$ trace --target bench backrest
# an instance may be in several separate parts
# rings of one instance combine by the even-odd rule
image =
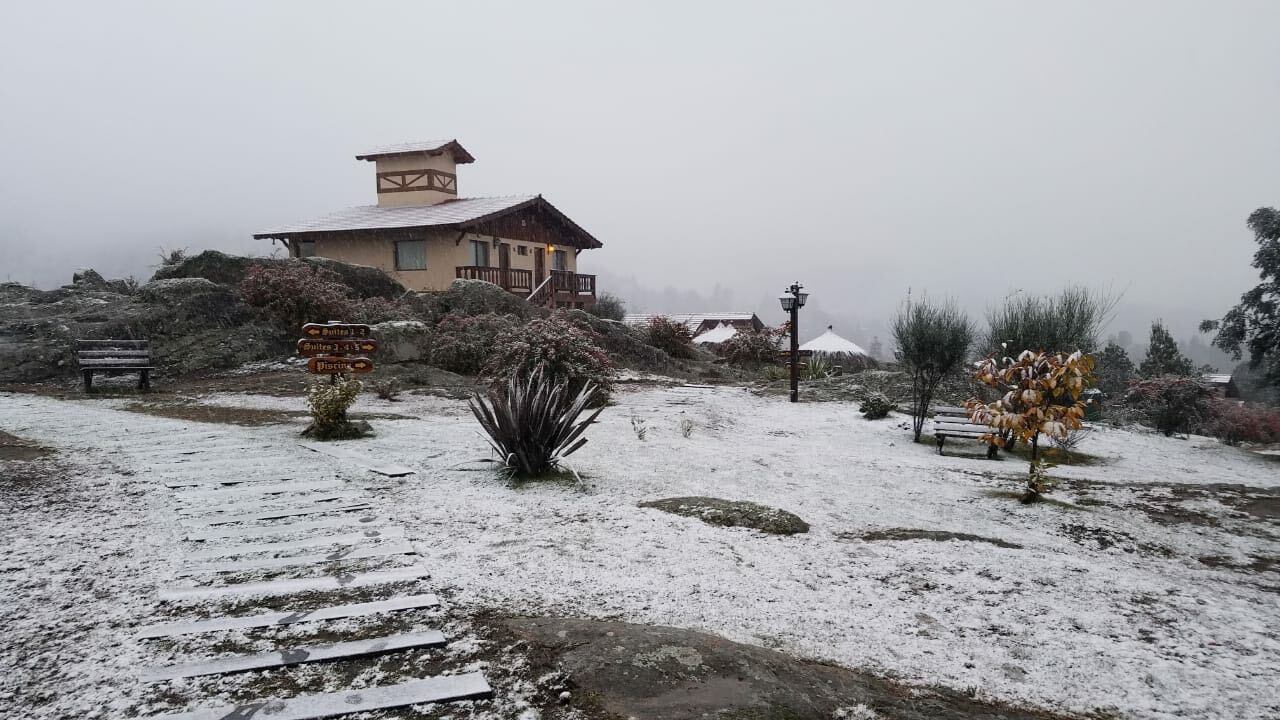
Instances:
[[[969,411],[965,408],[950,406],[939,406],[934,408],[933,422],[935,435],[939,434],[964,437],[978,437],[992,431],[989,426],[972,422]]]
[[[124,368],[137,367],[149,367],[151,363],[149,340],[95,340],[77,339],[75,343],[75,353],[78,364],[82,367]]]

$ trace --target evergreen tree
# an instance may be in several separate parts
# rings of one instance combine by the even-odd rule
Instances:
[[[1157,320],[1152,325],[1147,355],[1139,367],[1140,374],[1144,377],[1151,378],[1165,375],[1192,376],[1196,374],[1194,364],[1181,353],[1176,342],[1161,321]]]
[[[1115,342],[1109,342],[1097,358],[1097,365],[1095,373],[1097,380],[1097,387],[1110,398],[1122,398],[1127,391],[1129,383],[1135,375],[1135,367],[1126,350]]]
[[[1280,389],[1280,212],[1274,208],[1262,208],[1252,212],[1247,221],[1259,246],[1251,265],[1260,271],[1262,282],[1242,296],[1240,302],[1219,321],[1205,320],[1200,327],[1202,332],[1217,331],[1213,344],[1238,359],[1242,356],[1244,347],[1248,349],[1250,369],[1263,369],[1266,380],[1273,388]]]

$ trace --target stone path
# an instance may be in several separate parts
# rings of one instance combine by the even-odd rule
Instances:
[[[55,412],[39,399],[25,416],[44,437],[62,437],[113,453],[123,464],[145,474],[172,509],[173,528],[181,539],[171,554],[171,583],[158,588],[155,595],[175,613],[139,628],[133,641],[143,643],[231,632],[388,615],[440,605],[435,595],[402,592],[404,582],[430,577],[403,531],[391,518],[371,516],[368,482],[352,478],[402,477],[414,471],[343,448],[301,447],[277,432],[273,442],[252,429],[165,420],[86,405],[83,413]],[[196,699],[187,712],[151,716],[164,719],[250,717],[308,720],[416,704],[487,697],[491,691],[482,673],[445,670],[432,677],[413,677],[372,688],[261,699],[227,706]],[[226,675],[306,663],[322,663],[446,644],[450,641],[439,629],[422,627],[374,637],[354,634],[343,625],[329,627],[325,637],[336,641],[299,647],[282,644],[270,652],[184,657],[137,671],[144,682],[161,683],[183,678]],[[290,601],[311,590],[352,596],[319,609]],[[376,563],[372,569],[349,566],[353,560]]]

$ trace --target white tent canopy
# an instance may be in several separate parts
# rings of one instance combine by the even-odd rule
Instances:
[[[721,324],[701,334],[694,338],[694,342],[699,344],[720,343],[732,338],[738,332],[736,328],[727,322],[722,322]]]
[[[816,354],[851,355],[869,356],[865,350],[856,344],[834,333],[833,328],[829,325],[827,331],[818,337],[800,346],[801,350],[812,351]]]

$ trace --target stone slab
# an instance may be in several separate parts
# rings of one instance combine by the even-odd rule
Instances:
[[[414,580],[429,577],[429,572],[415,566],[390,570],[350,575],[308,577],[218,586],[179,586],[159,589],[158,596],[161,601],[201,600],[234,597],[278,595],[314,591],[327,591]]]
[[[273,612],[247,616],[213,618],[199,621],[166,623],[144,626],[137,631],[137,639],[144,639],[282,625],[371,615],[388,612],[438,606],[439,600],[434,594],[420,594],[379,601],[328,607],[308,611],[286,612]]]

